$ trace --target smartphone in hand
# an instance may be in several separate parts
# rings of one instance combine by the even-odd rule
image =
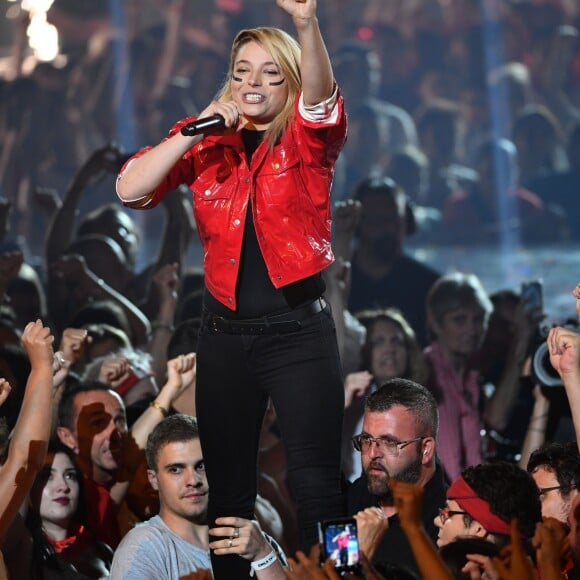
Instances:
[[[319,531],[322,548],[321,553],[323,560],[330,558],[334,561],[335,568],[339,574],[343,574],[360,571],[360,556],[356,522],[355,518],[337,518],[339,519],[326,520],[319,523]]]

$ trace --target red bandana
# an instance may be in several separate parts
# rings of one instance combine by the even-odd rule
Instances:
[[[488,533],[497,534],[510,535],[511,531],[511,524],[492,513],[488,502],[478,497],[475,492],[462,477],[459,477],[450,487],[447,491],[447,498],[456,501],[462,509],[466,511],[472,518],[481,524]]]

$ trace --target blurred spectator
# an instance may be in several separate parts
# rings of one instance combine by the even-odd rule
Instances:
[[[429,162],[429,175],[426,195],[422,201],[424,205],[442,209],[451,193],[462,186],[466,182],[472,182],[477,178],[474,170],[457,162],[458,113],[459,109],[455,104],[446,102],[438,102],[427,105],[417,112],[415,116],[421,151],[427,156]]]
[[[580,239],[580,229],[574,226],[580,221],[580,204],[578,204],[580,187],[580,122],[578,122],[569,135],[566,151],[569,163],[569,171],[559,172],[552,172],[546,175],[535,178],[529,184],[530,189],[541,197],[546,204],[555,204],[561,207],[571,227],[569,228],[572,239],[576,240]]]
[[[6,289],[6,296],[9,300],[10,305],[16,315],[15,325],[21,331],[29,321],[40,319],[48,323],[48,313],[46,297],[44,287],[39,275],[35,269],[28,264],[23,263],[17,275],[8,285]]]
[[[440,416],[439,445],[439,456],[447,477],[452,481],[459,477],[462,468],[482,463],[480,432],[482,425],[480,406],[480,374],[477,357],[485,334],[489,317],[493,307],[478,277],[473,274],[455,273],[442,276],[431,288],[426,301],[431,343],[425,350],[430,373],[428,384],[437,401]]]
[[[349,195],[356,183],[362,179],[381,173],[390,153],[404,146],[417,144],[417,135],[413,120],[407,111],[377,97],[378,84],[380,80],[380,68],[379,57],[370,45],[356,41],[347,41],[340,46],[333,56],[333,63],[335,74],[345,100],[345,106],[349,115],[349,137],[340,157],[341,161],[337,169],[338,175],[344,171],[344,183],[335,185],[334,190],[336,199],[342,199]]]
[[[400,310],[415,332],[420,344],[425,345],[427,340],[425,311],[423,307],[427,293],[439,274],[426,264],[415,259],[404,250],[404,241],[415,226],[412,211],[405,194],[391,178],[378,178],[361,181],[352,197],[361,203],[362,209],[355,235],[355,248],[352,260],[352,280],[348,308],[355,314],[361,310],[380,307],[394,307]]]
[[[529,359],[538,339],[540,324],[544,314],[541,308],[531,306],[524,301],[519,293],[511,290],[500,290],[489,296],[493,306],[483,344],[480,353],[480,368],[485,398],[483,402],[483,414],[486,431],[484,439],[484,456],[485,460],[500,459],[514,461],[519,458],[534,402],[533,395],[533,382],[530,373]]]
[[[513,143],[505,139],[490,139],[481,144],[476,154],[475,165],[478,176],[477,180],[466,184],[448,196],[444,206],[442,222],[438,237],[439,242],[459,245],[486,244],[499,244],[502,240],[511,238],[526,246],[566,241],[569,237],[569,226],[567,217],[561,209],[553,204],[546,204],[536,195],[518,184],[517,152]]]
[[[429,243],[440,227],[441,217],[441,211],[428,205],[423,205],[426,198],[429,181],[429,160],[419,148],[414,146],[408,146],[394,152],[390,158],[387,173],[405,192],[411,204],[416,225],[416,229],[410,242],[414,245],[420,245],[424,243]]]
[[[545,103],[558,120],[566,135],[572,128],[580,123],[580,101],[578,97],[578,74],[577,61],[579,41],[579,28],[570,24],[561,23],[561,25],[551,30],[550,45],[546,66],[540,69],[541,81]]]
[[[512,129],[512,139],[517,149],[518,171],[518,185],[528,186],[536,178],[567,170],[568,166],[564,144],[564,137],[560,126],[557,120],[547,107],[540,105],[528,105],[522,109],[514,121]]]
[[[518,62],[507,62],[490,69],[485,75],[472,79],[464,84],[459,93],[461,112],[459,124],[458,149],[460,160],[470,167],[474,167],[477,159],[477,152],[483,143],[489,141],[492,137],[511,138],[510,128],[521,109],[532,101],[532,91],[530,75],[525,64]]]
[[[405,32],[392,23],[376,22],[371,25],[372,34],[370,42],[379,56],[380,71],[378,92],[376,96],[404,109],[411,114],[416,108],[417,104],[416,87],[418,72],[413,42]]]

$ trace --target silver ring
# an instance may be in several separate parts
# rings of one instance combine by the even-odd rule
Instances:
[[[240,534],[240,529],[238,527],[234,527],[234,531],[233,538],[239,538]]]
[[[229,547],[230,549],[233,545],[233,539],[231,538],[229,538]]]

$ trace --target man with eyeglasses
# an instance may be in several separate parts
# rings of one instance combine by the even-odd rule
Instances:
[[[353,445],[361,454],[363,473],[361,477],[352,483],[347,493],[349,513],[356,514],[360,536],[365,535],[373,521],[373,513],[388,518],[388,529],[375,551],[372,560],[375,565],[397,563],[418,574],[418,568],[405,535],[400,525],[389,484],[391,478],[401,481],[418,484],[424,488],[422,522],[429,536],[435,541],[438,533],[434,521],[438,508],[445,503],[446,484],[436,456],[436,439],[438,427],[438,415],[437,404],[433,396],[425,387],[407,379],[396,378],[390,380],[369,396],[365,404],[362,432],[353,438]]]
[[[512,463],[499,461],[494,463],[471,466],[463,470],[461,476],[454,481],[447,491],[447,500],[434,521],[438,529],[437,544],[440,548],[461,537],[479,537],[494,543],[501,548],[510,542],[511,519],[516,518],[523,537],[529,539],[533,536],[536,524],[542,520],[541,507],[537,488],[531,476],[525,471]]]
[[[580,483],[580,454],[576,442],[561,443],[557,442],[551,442],[543,445],[532,453],[527,465],[527,471],[531,474],[537,485],[542,506],[542,517],[553,517],[565,523],[568,523],[572,501],[577,494]]]

